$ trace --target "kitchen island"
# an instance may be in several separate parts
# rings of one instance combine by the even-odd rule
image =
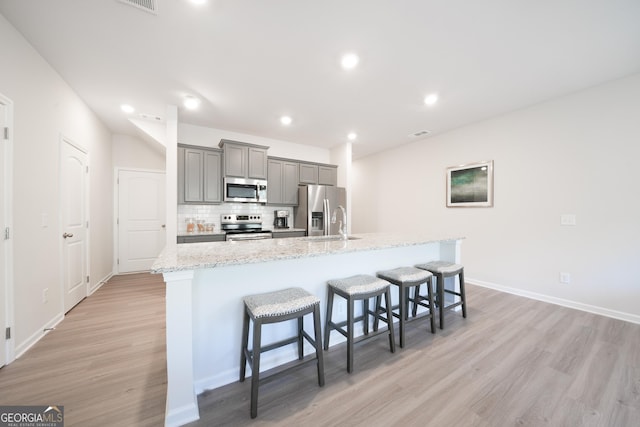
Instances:
[[[326,307],[326,280],[360,274],[373,274],[381,270],[427,262],[438,259],[460,262],[462,237],[440,236],[426,234],[372,233],[352,236],[348,240],[320,237],[307,237],[230,242],[198,243],[186,245],[168,245],[153,265],[152,272],[163,274],[166,285],[167,402],[165,425],[176,426],[198,419],[197,394],[238,380],[241,331],[243,309],[242,296],[297,286],[303,288],[321,298],[322,323]],[[265,353],[260,368],[265,370],[298,358],[294,345]],[[275,325],[263,331],[263,342],[271,342],[296,333],[295,321],[280,325]],[[346,314],[344,301],[336,302],[334,308],[336,315]],[[343,337],[333,331],[331,337],[331,345],[344,341]],[[312,347],[307,344],[305,354],[312,352]],[[446,286],[456,286],[452,281]]]

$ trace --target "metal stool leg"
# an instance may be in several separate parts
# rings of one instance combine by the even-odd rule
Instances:
[[[240,366],[239,381],[242,382],[245,380],[246,372],[246,366],[247,362],[246,353],[248,350],[248,339],[250,323],[250,319],[245,307],[243,315],[242,345],[241,346],[241,357]]]
[[[318,380],[318,384],[322,387],[325,383],[324,368],[323,353],[321,341],[322,340],[321,327],[320,312],[319,303],[314,309],[313,315],[314,319],[314,324],[315,346],[317,362]]]
[[[467,318],[466,303],[465,287],[464,276],[464,270],[461,270],[459,274],[460,286],[460,298],[461,296],[463,318]]]
[[[352,372],[353,363],[354,329],[354,307],[355,301],[349,296],[347,306],[347,325],[346,323],[347,331],[347,368],[348,374]]]
[[[395,338],[394,333],[393,318],[391,296],[390,289],[388,286],[385,292],[385,297],[387,317],[387,324],[389,332],[390,351],[395,354]]]
[[[333,303],[334,297],[334,293],[330,286],[328,288],[327,304],[326,313],[325,323],[324,338],[324,350],[328,350],[329,346],[331,328],[332,314]]]
[[[251,418],[257,418],[258,395],[260,361],[261,329],[261,323],[259,319],[254,319],[254,330],[252,356],[252,371],[251,394]]]

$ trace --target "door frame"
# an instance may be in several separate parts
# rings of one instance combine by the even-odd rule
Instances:
[[[149,173],[160,173],[166,175],[166,171],[164,170],[126,167],[115,167],[114,170],[113,183],[114,187],[113,196],[113,205],[114,209],[113,214],[113,240],[114,244],[113,249],[113,265],[112,270],[116,274],[120,274],[118,261],[119,257],[119,215],[120,211],[119,202],[119,173],[122,171]],[[133,273],[121,273],[124,274],[135,274]],[[165,213],[165,222],[166,220],[166,211]]]
[[[5,362],[7,365],[15,360],[15,321],[13,256],[13,180],[13,154],[14,114],[13,101],[1,94],[0,95],[0,101],[6,108],[6,124],[9,129],[8,138],[3,145],[4,155],[4,177],[3,200],[0,200],[0,209],[4,209],[4,214],[5,226],[9,228],[10,232],[10,237],[7,241],[3,241],[5,245],[5,256],[4,260],[0,260],[0,266],[3,267],[5,283],[5,293],[3,296],[5,307],[5,312],[4,327],[11,327],[11,337],[4,341]],[[0,338],[4,340],[4,335],[5,331],[0,331],[3,335]]]
[[[90,179],[91,175],[90,160],[90,155],[87,149],[70,138],[61,133],[59,139],[59,195],[58,193],[59,209],[58,234],[60,237],[64,233],[63,218],[62,195],[62,190],[63,175],[62,164],[63,148],[64,144],[68,144],[86,155],[88,170],[84,186],[85,196],[85,203],[84,210],[86,221],[90,224]],[[64,241],[60,238],[59,251],[59,261],[60,269],[59,290],[61,297],[61,304],[60,311],[66,315],[65,308],[65,282],[64,249]],[[85,228],[85,267],[86,275],[90,277],[90,226]],[[90,295],[90,282],[85,282],[85,298]]]

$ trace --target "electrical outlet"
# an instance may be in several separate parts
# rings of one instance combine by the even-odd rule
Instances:
[[[560,272],[560,283],[566,284],[570,284],[571,280],[571,278],[570,273],[562,272]]]
[[[49,289],[47,288],[45,288],[42,293],[42,301],[43,303],[47,303],[48,301],[48,293]]]

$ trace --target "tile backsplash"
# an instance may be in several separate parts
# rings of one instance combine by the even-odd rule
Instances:
[[[289,210],[290,227],[293,226],[293,207],[272,206],[250,203],[226,203],[218,205],[193,205],[179,204],[177,212],[177,230],[179,234],[186,232],[187,219],[192,218],[195,220],[203,220],[207,223],[211,223],[215,225],[215,232],[221,231],[220,222],[220,216],[223,214],[261,214],[263,222],[263,229],[272,229],[274,222],[274,210]]]

